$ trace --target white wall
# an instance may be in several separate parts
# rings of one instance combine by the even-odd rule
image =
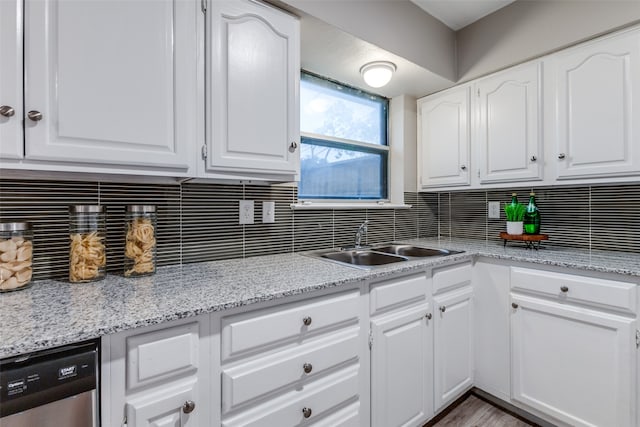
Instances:
[[[417,167],[417,102],[416,98],[406,95],[391,98],[389,108],[389,119],[391,150],[391,164],[393,173],[390,177],[390,182],[392,189],[391,194],[401,194],[406,191],[417,192],[417,177],[416,173]],[[396,199],[391,201],[399,203]]]
[[[518,0],[510,5],[462,29],[457,32],[458,74],[459,81],[466,81],[526,60],[537,57],[624,26],[640,21],[640,0]]]
[[[373,1],[353,0],[280,0],[285,4],[311,15],[363,40],[402,57],[444,78],[454,81],[456,77],[455,50],[455,33],[439,21],[426,13],[408,0],[377,0]]]

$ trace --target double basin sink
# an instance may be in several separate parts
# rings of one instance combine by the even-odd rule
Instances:
[[[368,269],[389,264],[425,258],[447,256],[463,252],[443,249],[436,249],[406,244],[393,243],[363,248],[347,248],[340,250],[320,251],[309,253],[309,256],[359,268]]]

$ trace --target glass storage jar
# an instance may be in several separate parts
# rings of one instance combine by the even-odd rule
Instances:
[[[30,285],[33,271],[33,236],[31,224],[26,222],[18,222],[14,223],[0,223],[0,292],[7,292],[25,288]]]
[[[154,274],[156,270],[156,228],[157,224],[156,207],[152,205],[128,205],[126,212],[125,258],[124,261],[124,273],[125,277],[144,276]]]
[[[96,205],[74,205],[69,207],[69,223],[70,243],[69,266],[69,281],[74,282],[88,282],[104,279],[106,269],[106,241],[105,211],[104,206]]]

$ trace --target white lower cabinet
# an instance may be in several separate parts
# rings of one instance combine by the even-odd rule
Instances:
[[[557,424],[575,426],[635,426],[636,376],[636,322],[635,313],[637,284],[585,277],[561,273],[511,267],[511,356],[512,400],[527,409],[550,417]],[[590,306],[602,306],[610,309],[595,309]]]
[[[220,370],[222,390],[222,425],[226,427],[247,426],[296,426],[301,424],[317,426],[359,426],[364,424],[361,414],[361,396],[366,387],[366,376],[363,370],[362,355],[366,348],[366,337],[361,326],[365,312],[359,288],[268,308],[224,316],[219,320],[221,327]]]
[[[372,336],[371,369],[371,423],[373,427],[411,426],[419,425],[433,414],[432,367],[432,345],[433,329],[428,319],[431,315],[428,303],[371,321]]]
[[[468,263],[436,270],[433,275],[434,289],[448,289],[441,294],[434,295],[434,339],[433,343],[434,353],[434,394],[436,411],[442,409],[473,386],[473,370],[474,364],[473,341],[473,306],[472,302],[473,290],[471,283],[471,265]]]
[[[102,411],[102,425],[136,427],[206,427],[212,425],[212,415],[217,405],[211,405],[210,391],[216,382],[211,379],[210,344],[208,315],[145,328],[126,331],[103,338],[102,345],[103,362]]]

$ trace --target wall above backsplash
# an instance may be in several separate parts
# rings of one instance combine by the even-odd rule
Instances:
[[[157,240],[158,266],[246,257],[336,247],[351,244],[358,225],[366,219],[370,220],[368,238],[370,243],[437,235],[437,194],[405,193],[405,200],[413,208],[393,210],[328,210],[292,211],[289,206],[297,197],[295,187],[275,185],[219,184],[131,184],[92,182],[2,179],[0,183],[0,222],[30,221],[34,229],[34,279],[50,278],[65,279],[68,274],[68,206],[76,204],[101,204],[107,206],[107,272],[113,274],[122,274],[124,257],[124,218],[126,204],[156,204],[158,211]],[[255,224],[248,225],[237,224],[240,199],[256,200]],[[260,223],[262,202],[267,200],[276,201],[276,222],[271,224]]]
[[[568,247],[586,249],[622,251],[640,253],[640,184],[624,185],[553,187],[537,187],[438,193],[438,233],[440,237],[458,237],[482,239],[489,241],[500,241],[499,232],[505,230],[504,202],[510,202],[511,192],[517,192],[519,203],[528,204],[529,192],[533,189],[536,194],[536,203],[541,213],[541,232],[550,235],[549,241],[543,243],[543,246]],[[490,219],[487,215],[487,205],[489,201],[501,201],[501,219]]]

